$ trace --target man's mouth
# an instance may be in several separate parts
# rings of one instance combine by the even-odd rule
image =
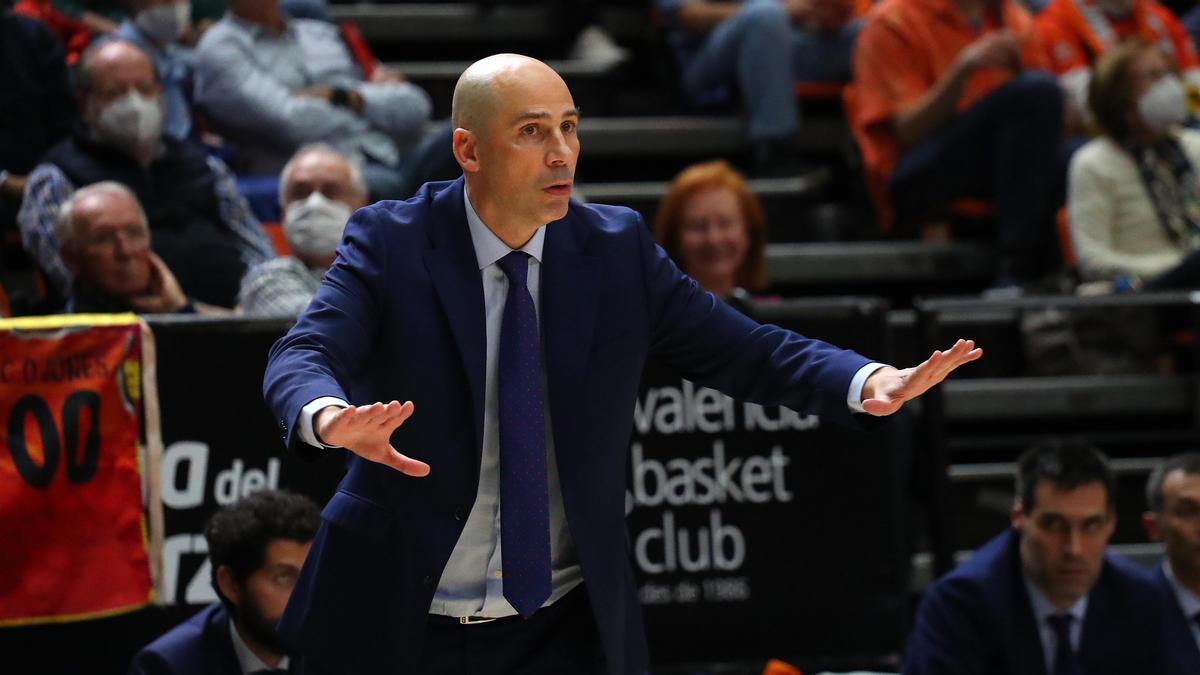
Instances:
[[[572,181],[560,181],[543,188],[543,191],[555,196],[569,196],[572,189]]]

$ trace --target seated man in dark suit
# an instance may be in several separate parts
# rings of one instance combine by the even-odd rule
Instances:
[[[1154,588],[1137,567],[1104,552],[1116,525],[1114,477],[1105,457],[1095,449],[1079,443],[1045,443],[1028,450],[1019,460],[1012,528],[984,545],[966,562],[931,586],[922,600],[908,646],[904,670],[906,674],[1106,675],[1163,673],[1160,627],[1162,618]]]
[[[1154,580],[1163,595],[1166,618],[1163,632],[1168,669],[1173,674],[1200,673],[1200,453],[1192,452],[1173,456],[1151,473],[1147,486],[1148,511],[1143,515],[1143,524],[1150,538],[1165,543],[1165,561],[1154,571]]]
[[[319,516],[316,506],[307,497],[268,489],[253,494],[214,514],[204,528],[212,567],[212,582],[220,600],[142,649],[134,658],[129,675],[260,675],[301,672],[297,661],[287,654],[275,630],[317,529]]]

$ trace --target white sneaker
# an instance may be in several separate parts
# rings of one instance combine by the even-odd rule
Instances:
[[[581,60],[596,63],[614,65],[630,59],[630,54],[628,50],[617,45],[609,34],[602,27],[595,25],[590,25],[582,30],[576,39],[568,55],[570,60]]]

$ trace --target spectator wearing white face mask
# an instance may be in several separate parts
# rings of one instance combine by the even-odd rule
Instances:
[[[76,79],[82,119],[72,135],[51,149],[29,176],[18,220],[25,248],[42,269],[52,289],[65,298],[74,276],[62,260],[54,227],[60,205],[78,188],[102,181],[115,181],[130,188],[144,207],[153,237],[153,250],[175,274],[186,295],[218,307],[233,307],[244,270],[274,255],[271,244],[242,197],[228,168],[193,141],[175,139],[163,133],[163,107],[160,88],[149,58],[135,44],[113,40],[90,48],[83,56]]]
[[[1173,64],[1187,86],[1200,89],[1200,58],[1184,27],[1171,11],[1157,0],[1051,0],[1037,16],[1035,24],[1038,35],[1045,47],[1050,69],[1057,75],[1068,96],[1066,102],[1073,117],[1081,121],[1089,119],[1087,98],[1091,69],[1101,55],[1128,39],[1138,39],[1155,44]]]
[[[1113,281],[1118,288],[1133,287],[1157,289],[1200,288],[1200,156],[1200,132],[1178,126],[1188,117],[1185,89],[1169,60],[1154,44],[1130,41],[1105,54],[1095,66],[1089,94],[1089,106],[1105,134],[1087,143],[1074,157],[1070,166],[1068,200],[1069,222],[1081,277],[1085,281]]]
[[[336,257],[336,249],[341,240],[344,227],[354,211],[367,205],[367,186],[359,169],[331,146],[324,144],[313,144],[301,148],[286,165],[281,176],[280,205],[284,215],[283,228],[292,255],[269,260],[251,269],[243,280],[239,297],[239,305],[245,314],[253,316],[296,316],[305,309],[321,284],[324,275]]]
[[[138,46],[150,57],[160,82],[164,112],[163,132],[176,139],[186,138],[192,132],[193,124],[187,91],[191,88],[193,57],[192,50],[179,42],[192,30],[191,4],[189,0],[126,0],[129,16],[119,27],[114,36]]]

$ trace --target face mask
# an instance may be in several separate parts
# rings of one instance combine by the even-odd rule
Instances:
[[[178,2],[172,4],[155,6],[138,13],[134,20],[138,28],[159,45],[165,45],[174,42],[183,35],[190,25],[191,19],[191,7],[189,2]]]
[[[1170,75],[1160,79],[1141,95],[1137,103],[1140,116],[1149,129],[1157,133],[1162,133],[1172,126],[1183,123],[1188,116],[1186,93],[1178,76]]]
[[[314,191],[306,199],[294,201],[287,205],[284,220],[284,233],[292,250],[301,255],[314,258],[324,258],[334,255],[337,247],[341,240],[345,225],[351,214],[351,208],[343,202],[331,200],[318,191]]]
[[[132,90],[123,97],[111,103],[100,112],[95,121],[95,130],[100,139],[134,155],[143,155],[160,142],[163,119],[163,112],[160,102],[155,98],[145,98],[137,90]]]

